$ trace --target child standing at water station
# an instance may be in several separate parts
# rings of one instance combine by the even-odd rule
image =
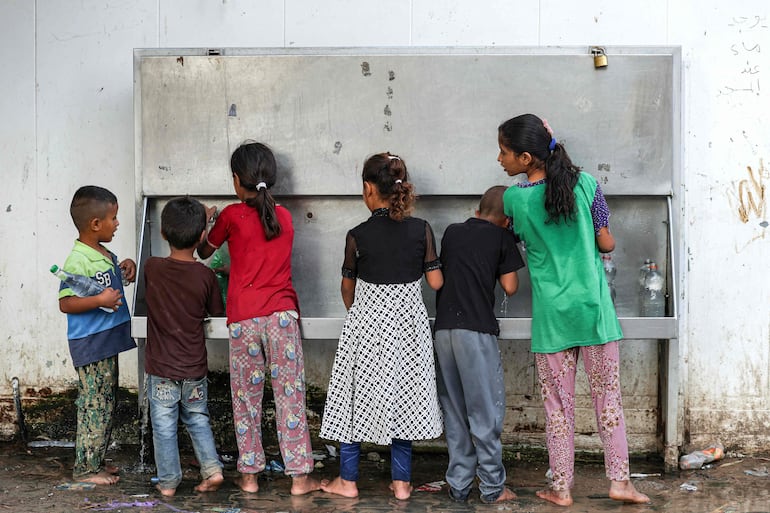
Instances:
[[[167,258],[150,257],[144,265],[145,295],[147,306],[147,333],[145,359],[146,382],[153,433],[153,444],[158,480],[157,488],[165,496],[173,496],[182,479],[177,438],[178,422],[181,418],[191,439],[194,452],[199,465],[202,480],[194,489],[199,492],[216,491],[223,481],[222,466],[217,453],[209,420],[207,375],[208,371],[204,321],[207,316],[223,316],[224,308],[218,283],[213,271],[195,259],[194,252],[205,236],[207,219],[204,206],[196,200],[188,197],[178,197],[168,201],[161,212],[161,235],[169,242],[170,254]]]
[[[604,448],[606,475],[610,481],[609,496],[615,500],[632,503],[649,502],[649,498],[636,490],[629,478],[629,458],[619,376],[620,361],[618,340],[622,338],[622,331],[615,311],[599,254],[613,251],[616,242],[609,229],[609,208],[596,180],[573,163],[564,146],[557,141],[547,123],[533,114],[523,114],[500,124],[498,131],[499,154],[498,161],[509,176],[526,175],[526,180],[510,187],[504,195],[505,213],[513,218],[514,229],[526,245],[532,288],[532,344],[546,415],[546,439],[553,482],[550,488],[536,493],[539,497],[561,506],[570,506],[573,502],[571,491],[574,483],[574,444],[575,382],[578,358],[582,358],[589,383],[600,437]]]
[[[348,232],[346,239],[341,288],[343,302],[348,311],[340,338],[329,383],[320,437],[340,442],[340,476],[322,486],[324,491],[348,497],[357,497],[358,466],[362,441],[391,446],[391,489],[397,499],[407,499],[411,493],[411,445],[413,440],[433,439],[441,434],[442,424],[436,389],[432,338],[426,309],[421,294],[422,275],[434,291],[442,286],[443,280],[431,226],[424,220],[409,216],[415,197],[404,160],[389,153],[380,153],[368,158],[363,167],[363,199],[372,216]]]
[[[525,266],[512,233],[507,229],[510,221],[504,214],[502,197],[506,186],[494,186],[484,193],[475,217],[447,227],[442,238],[441,259],[444,284],[437,294],[437,308],[435,324],[435,346],[437,369],[437,384],[444,420],[449,459],[446,475],[450,496],[457,501],[466,501],[477,476],[481,499],[485,503],[502,502],[517,498],[505,485],[506,473],[502,458],[501,435],[505,413],[505,385],[500,350],[498,345],[499,325],[494,312],[496,282],[499,282],[506,296],[512,295],[518,288],[517,270]]]
[[[226,206],[218,216],[206,239],[198,248],[199,257],[206,258],[227,241],[230,254],[230,267],[226,311],[229,328],[229,366],[235,431],[239,454],[237,469],[242,475],[235,482],[244,492],[258,492],[257,473],[264,471],[266,463],[261,434],[262,403],[265,380],[269,372],[274,394],[279,445],[287,475],[292,477],[291,494],[298,495],[320,489],[320,482],[309,475],[314,467],[305,407],[305,383],[303,353],[298,321],[299,315],[298,298],[292,284],[291,259],[294,231],[290,211],[275,202],[269,189],[276,183],[277,167],[273,153],[266,145],[256,142],[245,142],[233,152],[230,162],[235,193],[241,202]],[[211,218],[216,208],[207,209],[207,215]]]
[[[108,190],[97,186],[83,186],[76,191],[71,202],[70,213],[79,235],[62,269],[67,272],[92,278],[105,287],[104,291],[94,296],[80,297],[62,282],[59,291],[59,310],[67,315],[67,333],[71,358],[78,375],[77,422],[73,476],[75,480],[103,485],[115,484],[119,479],[116,467],[104,464],[105,453],[109,444],[118,392],[118,353],[137,347],[130,334],[130,315],[123,297],[122,273],[127,282],[134,282],[137,264],[130,258],[118,263],[117,257],[102,244],[111,241],[119,225],[117,217],[118,203],[116,196]]]

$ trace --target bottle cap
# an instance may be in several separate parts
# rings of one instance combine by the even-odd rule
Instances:
[[[55,264],[51,266],[50,271],[52,273],[54,273],[58,271],[59,269],[58,265]]]

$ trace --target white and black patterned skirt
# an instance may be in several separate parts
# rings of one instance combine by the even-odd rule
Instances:
[[[427,313],[421,295],[421,280],[404,284],[372,284],[357,279],[354,303],[348,312],[339,341],[329,385],[320,434],[322,438],[344,442],[368,442],[388,446],[393,438],[405,440],[422,440],[438,438],[442,431],[442,419],[437,398],[432,338]]]

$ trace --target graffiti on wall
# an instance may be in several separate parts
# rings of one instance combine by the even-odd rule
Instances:
[[[760,41],[762,36],[766,35],[765,31],[769,28],[766,16],[738,16],[732,18],[728,26],[737,32],[737,41],[729,46],[729,51],[736,64],[735,73],[727,73],[726,76],[736,76],[735,80],[719,89],[719,95],[746,94],[760,95],[760,60],[761,48]]]
[[[763,160],[760,159],[758,168],[755,169],[751,166],[747,166],[747,177],[737,182],[735,191],[737,196],[737,212],[739,217],[743,223],[747,223],[753,218],[759,219],[761,225],[765,228],[767,227],[766,212],[766,187],[764,183],[764,179],[767,174]]]

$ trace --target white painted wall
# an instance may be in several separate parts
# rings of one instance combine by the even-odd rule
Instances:
[[[770,60],[770,15],[766,0],[648,2],[499,0],[396,0],[386,3],[375,0],[262,0],[151,0],[119,1],[3,0],[0,5],[0,227],[4,248],[0,261],[0,323],[3,327],[0,366],[0,397],[9,397],[11,377],[19,375],[23,387],[62,387],[75,380],[65,341],[65,318],[58,311],[54,284],[46,269],[66,257],[76,234],[68,215],[69,200],[77,186],[94,182],[109,188],[119,197],[121,227],[110,247],[120,256],[135,256],[132,82],[132,48],[162,47],[438,46],[681,45],[683,60],[683,189],[682,225],[686,251],[680,266],[684,274],[680,376],[684,410],[683,427],[697,446],[718,438],[744,451],[770,448],[770,285],[766,190],[770,174],[763,163],[770,153],[767,116],[770,112]],[[136,383],[135,352],[121,359],[123,384]]]

